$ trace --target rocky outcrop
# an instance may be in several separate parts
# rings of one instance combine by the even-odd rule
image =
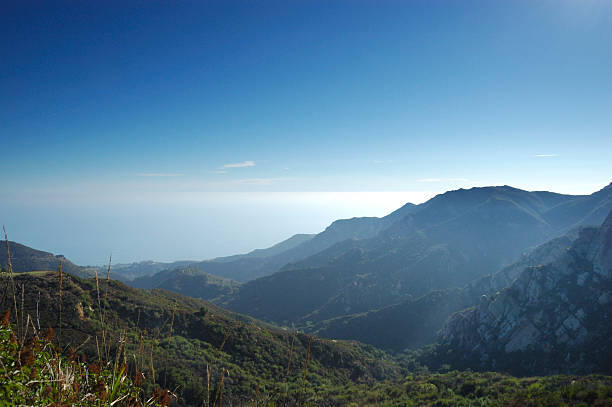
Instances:
[[[612,372],[612,270],[612,212],[599,228],[584,228],[570,247],[556,254],[548,264],[531,266],[524,269],[510,286],[490,296],[483,295],[475,307],[454,315],[441,331],[441,342],[453,356],[454,363],[483,369],[492,368],[509,370],[516,373],[591,372]]]

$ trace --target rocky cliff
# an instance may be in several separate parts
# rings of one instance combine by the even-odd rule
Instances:
[[[592,372],[612,373],[612,255],[612,212],[599,228],[584,228],[570,247],[556,255],[549,263],[525,268],[510,286],[490,296],[483,296],[475,307],[454,315],[441,331],[441,341],[454,364],[485,369],[491,368],[509,370],[515,373]]]

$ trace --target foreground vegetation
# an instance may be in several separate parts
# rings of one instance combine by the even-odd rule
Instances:
[[[21,327],[28,319],[43,329],[53,327],[56,333],[55,344],[65,350],[70,345],[89,360],[112,359],[121,346],[128,361],[132,361],[149,379],[142,384],[146,393],[150,394],[156,386],[169,389],[179,397],[176,401],[179,405],[207,406],[221,403],[266,405],[272,401],[299,405],[314,401],[316,394],[323,389],[355,383],[368,383],[401,377],[400,368],[389,355],[372,347],[350,342],[325,340],[300,333],[283,331],[247,317],[228,312],[203,301],[160,290],[146,291],[132,288],[112,280],[81,279],[64,274],[61,289],[58,272],[13,274],[17,306],[20,310],[13,323]],[[0,298],[1,309],[13,309],[15,300],[10,295]],[[1,286],[6,287],[9,280],[7,275]]]
[[[319,394],[319,398],[327,400],[328,405],[365,406],[405,406],[458,407],[476,406],[507,407],[524,407],[612,406],[612,376],[557,376],[518,378],[495,372],[452,371],[443,373],[428,372],[407,375],[403,380],[382,382],[366,386],[362,385],[328,389],[323,394]]]
[[[468,371],[450,371],[446,365],[431,373],[425,365],[432,350],[392,356],[375,348],[353,342],[326,340],[295,332],[287,332],[252,319],[220,309],[206,302],[159,290],[147,291],[131,288],[112,280],[83,279],[52,272],[5,275],[0,284],[6,288],[0,302],[2,309],[18,309],[12,320],[15,330],[4,324],[1,332],[2,366],[0,405],[112,405],[141,406],[153,403],[183,406],[502,406],[612,406],[612,376],[517,378],[500,373],[479,373]],[[28,328],[37,334],[52,327],[56,333],[52,343],[39,337],[29,342],[16,340],[27,336]]]
[[[115,362],[101,362],[88,364],[77,358],[74,352],[68,357],[62,356],[52,343],[53,331],[49,330],[43,337],[34,332],[27,340],[21,340],[16,336],[13,328],[9,323],[9,311],[0,322],[0,405],[5,406],[107,406],[152,407],[170,404],[171,396],[167,391],[158,391],[147,397],[142,388],[138,386],[143,379],[140,373],[132,379],[128,374],[128,366],[122,362],[121,354],[117,354]]]

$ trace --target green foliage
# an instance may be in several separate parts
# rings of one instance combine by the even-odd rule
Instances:
[[[500,373],[492,372],[476,373],[469,371],[452,371],[445,373],[427,373],[408,375],[402,380],[381,382],[373,385],[353,385],[330,389],[318,394],[319,400],[334,400],[338,405],[381,406],[426,406],[479,407],[483,406],[500,407],[504,406],[517,407],[612,406],[612,377],[595,375],[578,377],[568,376],[557,376],[526,378],[517,378]]]
[[[31,406],[105,406],[148,406],[152,407],[160,405],[154,396],[147,400],[142,389],[134,384],[127,374],[126,366],[113,366],[109,363],[103,363],[88,365],[73,357],[67,358],[58,354],[54,346],[47,340],[34,337],[25,342],[19,343],[10,325],[2,325],[0,329],[0,406],[26,405]]]
[[[240,285],[238,282],[228,279],[206,273],[194,267],[190,266],[189,267],[165,270],[150,276],[144,276],[137,278],[128,284],[133,287],[149,289],[158,288],[173,291],[188,296],[207,300],[211,300],[224,295],[230,295],[236,291]]]
[[[309,365],[304,381],[304,368],[308,350],[308,336],[301,333],[287,332],[244,316],[234,314],[203,301],[160,290],[147,291],[132,288],[115,281],[99,280],[100,303],[98,307],[96,281],[64,276],[62,302],[64,317],[62,321],[62,337],[56,339],[59,344],[79,347],[89,360],[97,360],[99,347],[103,356],[116,355],[120,340],[128,360],[133,360],[149,380],[143,384],[147,395],[153,390],[154,384],[171,389],[178,397],[179,405],[200,406],[209,391],[212,405],[223,371],[228,372],[223,382],[223,400],[235,403],[252,399],[259,390],[260,400],[298,400],[300,404],[325,387],[341,386],[354,382],[369,382],[400,377],[400,369],[388,354],[372,347],[356,343],[312,338]],[[40,320],[41,328],[53,327],[58,332],[58,273],[43,273],[36,275],[28,274],[15,275],[17,291],[24,289],[24,315],[30,315],[32,320]],[[0,302],[0,309],[8,309],[12,303],[7,300]],[[100,314],[104,316],[102,324]]]

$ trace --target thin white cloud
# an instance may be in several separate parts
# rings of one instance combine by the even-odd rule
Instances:
[[[424,183],[429,183],[448,182],[465,182],[469,181],[468,179],[464,178],[425,178],[421,179],[418,179],[417,182]]]
[[[198,185],[203,188],[222,188],[222,189],[245,186],[243,187],[263,186],[267,186],[274,185],[292,180],[293,178],[284,177],[280,178],[250,178],[236,179],[220,181],[213,181]]]
[[[249,178],[247,179],[242,179],[233,181],[237,184],[246,185],[271,185],[282,179],[276,178]]]
[[[546,158],[557,157],[560,155],[556,154],[537,154],[533,156],[539,158]]]
[[[143,177],[180,177],[184,175],[185,174],[175,173],[137,173],[136,176]]]
[[[242,161],[244,162],[234,163],[229,163],[222,166],[221,168],[237,168],[252,167],[256,165],[254,161]]]

